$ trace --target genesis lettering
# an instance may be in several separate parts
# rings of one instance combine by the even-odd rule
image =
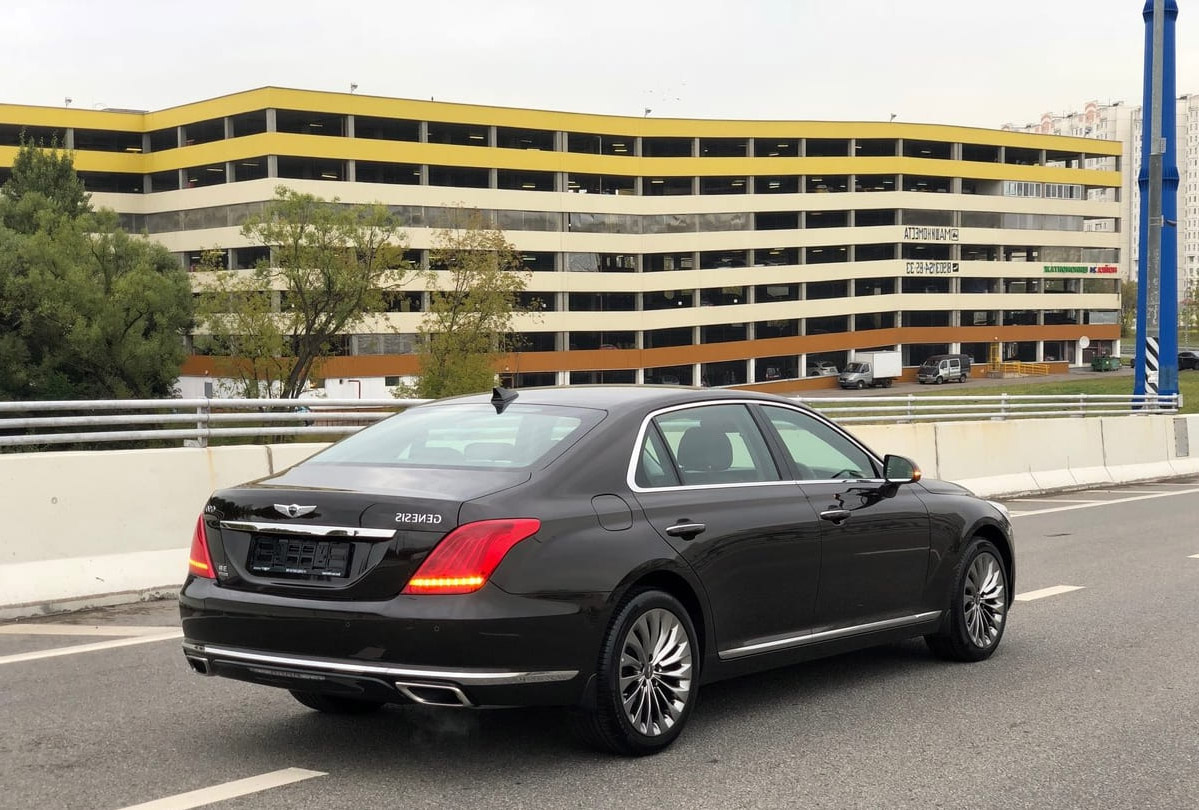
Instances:
[[[408,523],[437,525],[441,523],[443,519],[442,515],[434,513],[396,513],[395,518],[395,522],[400,523]]]

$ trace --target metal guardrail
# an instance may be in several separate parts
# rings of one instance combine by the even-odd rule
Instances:
[[[0,447],[183,440],[186,445],[205,447],[213,438],[330,437],[350,434],[399,410],[430,401],[421,399],[199,399],[0,402]],[[998,395],[982,396],[922,395],[863,397],[797,397],[793,398],[842,423],[938,421],[973,419],[998,420],[1037,417],[1066,417],[1178,413],[1182,396],[1065,394],[1051,395]]]
[[[1017,418],[1168,414],[1177,413],[1182,405],[1182,396],[1082,394],[1023,395],[1000,394],[983,396],[923,395],[860,397],[798,397],[794,399],[841,423],[898,422],[966,420],[1004,420]]]
[[[421,399],[201,399],[48,401],[0,402],[0,447],[90,443],[183,440],[186,445],[205,447],[212,438],[278,437],[330,437],[353,433],[402,409],[429,401]],[[143,426],[138,429],[100,430],[95,428]],[[43,415],[51,413],[71,415]]]

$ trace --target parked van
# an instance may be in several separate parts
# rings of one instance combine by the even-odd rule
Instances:
[[[971,356],[963,354],[945,354],[930,356],[917,370],[917,382],[923,383],[941,384],[947,382],[966,382],[970,375]]]

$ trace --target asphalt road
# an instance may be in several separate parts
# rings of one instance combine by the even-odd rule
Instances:
[[[932,659],[919,641],[889,646],[706,687],[687,731],[675,746],[653,759],[630,760],[594,753],[576,743],[554,711],[455,712],[403,707],[365,718],[334,718],[306,710],[283,692],[189,673],[175,639],[160,638],[177,624],[173,603],[158,602],[0,626],[0,808],[127,808],[160,799],[154,810],[199,806],[216,793],[185,800],[168,798],[249,778],[226,791],[257,790],[216,805],[221,808],[625,807],[662,808],[804,807],[809,808],[1194,808],[1199,806],[1199,568],[1199,479],[1011,501],[1018,538],[1018,595],[1052,594],[1015,604],[1001,649],[982,665],[951,665]],[[126,645],[78,652],[66,648],[116,641]],[[47,650],[67,652],[57,657],[12,657]]]

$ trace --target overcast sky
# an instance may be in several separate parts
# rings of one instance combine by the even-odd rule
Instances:
[[[1038,120],[1041,113],[1077,110],[1089,99],[1140,104],[1144,30],[1141,0],[644,0],[179,0],[4,0],[4,46],[0,50],[0,102],[57,106],[70,96],[74,107],[158,109],[265,85],[347,92],[353,82],[361,94],[641,116],[647,107],[655,117],[886,120],[892,112],[901,120],[995,127]],[[1199,92],[1199,2],[1179,0],[1177,92]]]

